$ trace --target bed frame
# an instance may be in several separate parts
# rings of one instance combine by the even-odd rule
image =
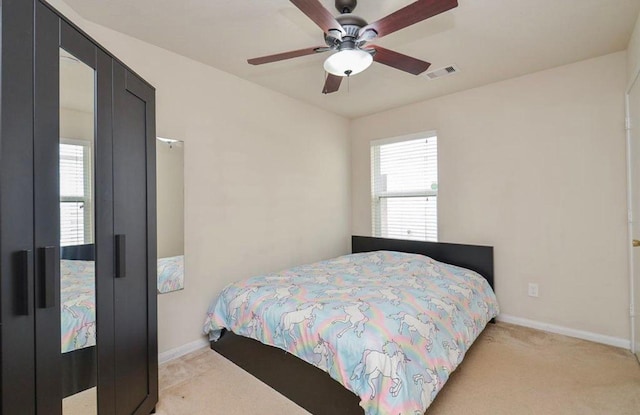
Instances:
[[[285,396],[314,415],[363,415],[365,411],[359,406],[360,398],[333,379],[324,371],[278,348],[263,344],[255,340],[237,335],[230,331],[224,331],[218,342],[211,342],[212,349]],[[357,236],[352,236],[352,253],[357,253],[383,250],[422,254],[439,261],[463,267],[477,272],[485,278],[493,289],[494,279],[493,247],[403,240]]]

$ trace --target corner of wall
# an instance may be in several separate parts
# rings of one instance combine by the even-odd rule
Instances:
[[[628,84],[632,84],[631,83],[640,69],[640,14],[637,20],[628,45],[627,52],[627,72]]]

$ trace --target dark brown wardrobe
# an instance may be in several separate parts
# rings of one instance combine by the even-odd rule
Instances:
[[[1,25],[0,96],[0,395],[1,415],[152,414],[158,399],[156,296],[155,138],[155,89],[41,0],[0,0]]]

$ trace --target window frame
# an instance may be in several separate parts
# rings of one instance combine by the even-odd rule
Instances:
[[[439,191],[439,162],[437,168],[438,182],[438,188],[435,190],[405,191],[386,192],[376,192],[376,183],[380,181],[382,176],[380,170],[380,146],[397,143],[422,139],[438,138],[437,130],[431,130],[423,132],[388,138],[372,140],[370,143],[370,152],[371,174],[370,178],[371,189],[372,235],[375,237],[386,237],[381,235],[382,228],[381,219],[382,221],[381,204],[381,199],[390,199],[408,197],[436,197],[436,207],[439,203],[438,193]],[[417,239],[429,242],[438,242],[440,237],[439,214],[436,214],[436,240],[424,239]],[[439,160],[439,150],[438,152],[438,162]],[[440,148],[436,147],[437,151]]]

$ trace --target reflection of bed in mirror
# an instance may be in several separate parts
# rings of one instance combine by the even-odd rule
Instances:
[[[157,240],[158,268],[157,293],[163,294],[184,289],[184,152],[184,142],[175,139],[158,137],[156,143],[157,189]]]
[[[63,392],[66,397],[90,388],[96,386],[96,318],[95,295],[95,248],[94,244],[63,246],[60,254],[61,306],[61,347],[63,363]],[[168,292],[182,288],[183,283],[184,255],[177,256],[158,259],[158,292]]]
[[[62,247],[60,255],[61,259],[60,267],[61,291],[61,346],[63,365],[63,392],[65,397],[92,387],[96,386],[96,349],[95,274],[95,246],[91,244]]]
[[[157,287],[158,293],[166,293],[184,289],[184,255],[176,255],[178,256],[167,257],[158,259],[158,278]]]

